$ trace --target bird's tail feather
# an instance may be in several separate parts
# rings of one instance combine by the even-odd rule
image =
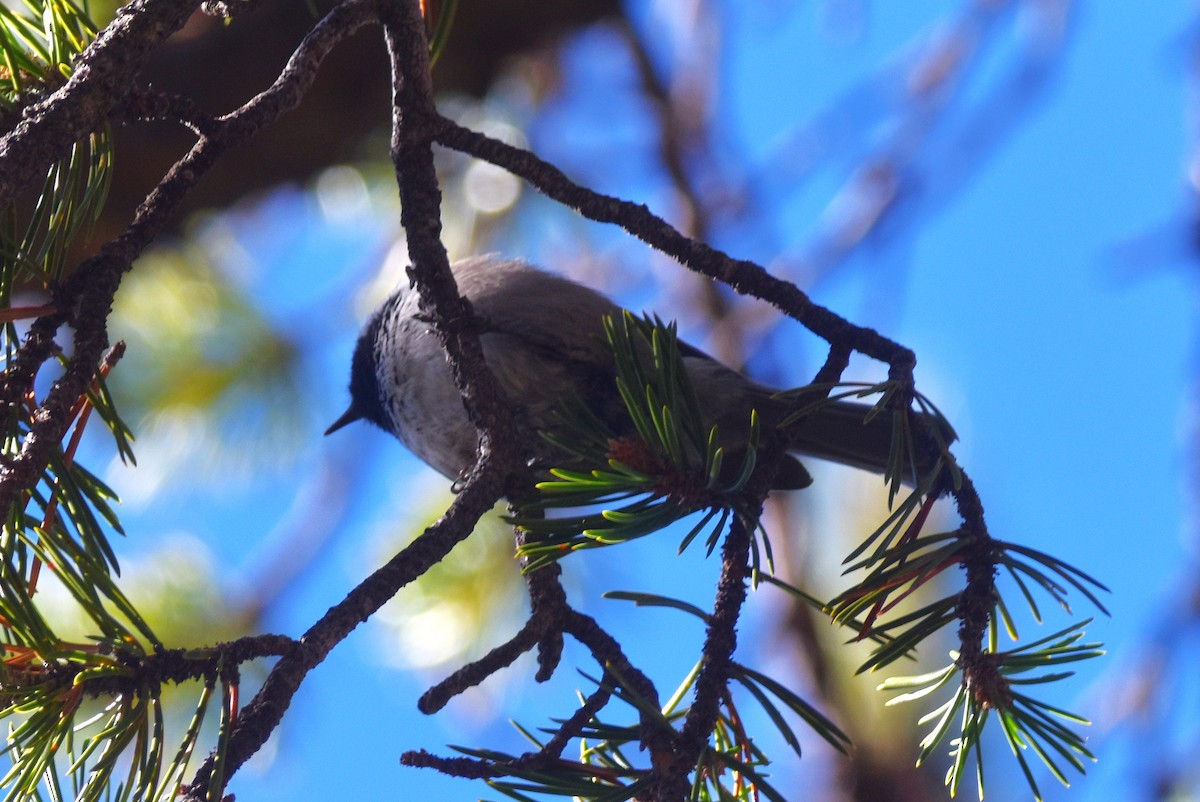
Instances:
[[[883,475],[892,461],[892,443],[895,429],[892,414],[885,411],[870,415],[875,408],[866,404],[843,401],[835,401],[820,406],[804,417],[788,427],[790,449],[800,454],[836,462]],[[933,425],[946,445],[957,437],[942,418],[922,413],[910,413]],[[937,457],[917,453],[915,472],[922,475],[932,470]],[[915,482],[912,464],[905,466],[903,479],[910,483]]]

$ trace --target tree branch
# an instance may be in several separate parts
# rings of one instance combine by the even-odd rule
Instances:
[[[10,410],[30,391],[39,366],[53,353],[53,333],[65,321],[74,327],[73,356],[33,417],[31,428],[18,455],[0,468],[0,509],[9,509],[39,478],[71,420],[68,413],[90,383],[101,354],[107,346],[107,320],[119,283],[134,261],[172,218],[185,195],[225,152],[250,137],[298,104],[315,76],[317,67],[335,44],[373,19],[374,2],[351,0],[332,10],[305,38],[274,84],[237,110],[219,119],[210,135],[200,137],[189,153],[176,163],[139,208],[129,228],[85,262],[54,292],[56,312],[35,322],[17,360],[17,369],[6,374],[2,401]],[[0,151],[0,177],[16,157],[17,151]]]
[[[490,460],[485,460],[476,479],[458,495],[445,515],[390,560],[351,591],[344,600],[333,607],[301,637],[298,649],[282,658],[271,671],[263,686],[241,714],[229,740],[226,757],[226,777],[230,776],[258,750],[278,725],[300,685],[309,672],[325,659],[330,651],[399,591],[445,557],[455,545],[471,534],[478,519],[493,507],[502,486],[502,476]],[[203,801],[215,758],[211,754],[198,771],[188,790],[187,800]]]
[[[20,122],[0,139],[0,208],[6,207],[45,175],[50,164],[64,156],[74,142],[101,128],[135,83],[135,79],[149,55],[170,35],[180,29],[200,4],[200,0],[136,0],[118,11],[116,17],[80,55],[66,84],[46,98],[25,108]]]
[[[479,435],[480,461],[493,454],[502,470],[513,474],[523,463],[524,450],[510,423],[513,419],[510,402],[484,360],[477,332],[477,321],[468,301],[459,295],[441,239],[440,194],[431,145],[439,120],[433,99],[424,22],[417,2],[407,0],[390,7],[383,19],[393,73],[393,121],[391,149],[401,200],[401,222],[405,230],[410,258],[409,277],[419,294],[420,310],[428,316],[445,352],[464,406]],[[480,465],[478,461],[466,480],[472,481]]]
[[[855,350],[889,365],[896,377],[910,375],[916,360],[912,351],[868,328],[857,326],[812,301],[792,283],[775,277],[753,262],[735,259],[722,251],[687,237],[644,206],[592,191],[573,182],[557,168],[533,154],[463,127],[445,118],[440,118],[436,138],[439,143],[497,165],[523,178],[542,193],[595,221],[617,224],[631,234],[694,270],[728,285],[738,292],[767,301],[827,341],[850,344]]]

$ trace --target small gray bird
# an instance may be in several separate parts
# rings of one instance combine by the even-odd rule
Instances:
[[[519,414],[515,424],[541,467],[598,467],[573,465],[576,459],[537,434],[562,425],[556,412],[574,392],[613,431],[623,435],[633,429],[616,388],[614,360],[601,323],[605,316],[619,317],[622,310],[605,296],[562,277],[547,273],[519,260],[506,260],[492,254],[460,260],[451,266],[460,291],[471,303],[481,325],[480,338],[484,357]],[[427,322],[419,317],[418,292],[404,285],[375,311],[356,344],[351,367],[349,409],[326,431],[326,435],[362,418],[395,435],[411,452],[448,478],[455,479],[474,462],[478,437],[465,412],[440,343]],[[724,448],[735,456],[725,464],[737,465],[747,437],[751,409],[757,409],[765,431],[795,409],[797,401],[775,398],[775,391],[752,380],[681,341],[681,353],[707,425],[717,424]],[[868,405],[833,401],[800,421],[791,441],[798,452],[882,473],[888,460],[892,431],[887,415],[866,420]],[[801,462],[790,456],[776,477],[775,489],[798,489],[812,482]]]

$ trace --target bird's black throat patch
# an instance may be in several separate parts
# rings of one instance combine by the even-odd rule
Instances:
[[[383,315],[377,311],[357,341],[352,359],[349,389],[354,408],[361,417],[387,431],[391,431],[390,419],[382,399],[378,378],[376,350],[378,334],[383,322]]]

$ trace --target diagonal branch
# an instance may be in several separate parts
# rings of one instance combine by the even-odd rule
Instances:
[[[24,109],[21,121],[0,139],[0,208],[7,206],[44,176],[49,165],[66,154],[73,143],[102,126],[135,83],[135,79],[151,53],[174,32],[179,30],[200,5],[200,0],[136,0],[120,10],[116,17],[79,57],[69,80],[49,97]]]
[[[590,190],[572,181],[556,167],[533,154],[458,125],[440,117],[436,138],[439,143],[497,165],[523,178],[542,193],[593,220],[617,224],[631,234],[696,271],[728,285],[737,291],[769,302],[827,341],[846,343],[862,353],[890,365],[894,378],[910,378],[916,358],[912,351],[868,328],[857,326],[814,302],[793,284],[775,277],[753,262],[735,259],[722,251],[686,236],[644,206]]]
[[[360,624],[371,616],[403,587],[417,578],[446,556],[456,544],[471,534],[478,519],[492,508],[503,487],[503,474],[492,460],[484,459],[478,469],[476,479],[458,495],[445,515],[390,560],[351,591],[344,600],[335,605],[301,637],[298,648],[285,656],[275,665],[258,693],[242,712],[230,737],[225,756],[225,777],[229,777],[260,748],[278,725],[307,674]],[[213,771],[215,756],[211,754],[200,768],[183,799],[187,802],[198,802],[206,798],[208,780]]]
[[[372,20],[375,2],[352,0],[335,8],[307,35],[273,85],[235,111],[219,119],[209,135],[200,137],[189,153],[177,162],[140,206],[130,226],[79,267],[55,293],[56,312],[36,322],[17,360],[17,370],[4,376],[3,400],[10,408],[29,392],[38,368],[52,353],[54,331],[65,321],[74,327],[74,349],[70,362],[33,417],[33,423],[18,455],[0,468],[0,509],[9,509],[39,478],[69,422],[68,412],[89,384],[102,351],[107,347],[107,318],[121,278],[177,211],[184,197],[228,149],[248,139],[297,105],[313,81],[319,64],[338,42]],[[0,151],[0,173],[16,159],[16,150]]]

